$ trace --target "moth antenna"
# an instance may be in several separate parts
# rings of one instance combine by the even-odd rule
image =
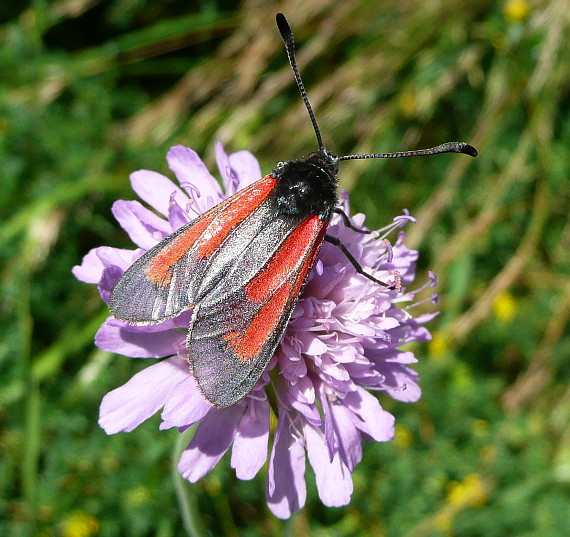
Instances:
[[[276,15],[276,22],[283,41],[290,64],[293,71],[297,86],[310,117],[320,150],[325,150],[320,131],[315,115],[309,100],[297,65],[295,53],[295,47],[293,34],[286,18],[281,12]],[[402,158],[416,156],[425,156],[446,153],[462,153],[475,157],[478,153],[476,149],[469,144],[462,142],[448,142],[432,148],[400,152],[388,153],[380,153],[349,155],[335,158],[339,161],[346,160],[369,159]]]
[[[400,158],[418,156],[426,156],[447,153],[462,153],[474,157],[476,157],[478,153],[474,147],[464,142],[448,142],[432,148],[400,152],[388,153],[380,153],[366,154],[350,155],[338,157],[338,161],[348,160],[367,159]]]
[[[286,51],[291,67],[293,71],[297,86],[310,117],[320,150],[325,150],[320,131],[316,118],[306,92],[297,64],[295,54],[295,48],[293,34],[285,16],[281,13],[276,14],[276,22],[286,49]]]

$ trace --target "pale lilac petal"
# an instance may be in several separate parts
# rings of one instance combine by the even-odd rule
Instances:
[[[248,480],[253,478],[263,466],[267,458],[269,433],[269,427],[270,407],[267,399],[260,400],[252,398],[248,398],[248,406],[238,426],[232,450],[231,461],[231,467],[236,470],[236,475],[239,479]]]
[[[167,221],[162,219],[154,213],[147,209],[138,202],[132,201],[118,200],[113,205],[112,210],[113,214],[121,226],[129,235],[132,241],[140,247],[146,250],[150,249],[171,232],[170,227]]]
[[[77,265],[72,268],[72,272],[75,277],[81,281],[94,284],[98,283],[101,277],[103,270],[105,267],[97,254],[98,248],[94,248],[87,253],[83,258],[81,265]]]
[[[405,402],[416,402],[421,396],[421,390],[417,383],[419,376],[414,370],[402,364],[390,363],[380,363],[377,367],[378,371],[384,376],[384,381],[382,387],[382,391],[398,401]]]
[[[140,330],[133,331],[126,328],[124,323],[111,317],[102,324],[95,337],[95,343],[102,350],[136,358],[157,358],[175,355],[180,341],[185,339],[183,333],[167,330],[160,332],[142,332]]]
[[[262,173],[257,159],[248,151],[239,151],[229,155],[229,162],[232,169],[237,176],[239,185],[238,190],[247,186],[262,178]]]
[[[224,197],[217,182],[207,169],[197,154],[192,150],[183,146],[174,146],[169,151],[167,155],[167,159],[170,169],[174,172],[182,187],[187,191],[191,198],[199,208],[199,212],[204,212],[221,201]],[[195,187],[200,192],[199,198],[196,197],[196,192]]]
[[[101,402],[99,424],[108,434],[112,434],[123,431],[128,433],[154,414],[165,404],[176,385],[187,377],[188,371],[183,361],[178,356],[160,362],[145,369],[134,376],[124,385],[106,394]]]
[[[286,359],[281,362],[280,367],[281,374],[288,380],[291,382],[295,382],[299,379],[305,377],[307,373],[307,365],[305,361],[301,359],[297,360],[290,359],[288,360]]]
[[[295,381],[294,385],[294,389],[297,393],[294,395],[295,399],[304,402],[311,404],[315,403],[315,390],[314,383],[311,379],[306,376],[302,376]]]
[[[167,430],[173,428],[177,427],[176,426],[167,421],[163,420],[160,424],[159,426],[159,430]],[[181,428],[180,430],[179,428],[179,432],[182,432]]]
[[[320,499],[326,505],[332,507],[336,507],[345,505],[349,503],[353,488],[352,478],[350,470],[343,464],[338,455],[335,455],[334,459],[330,461],[326,443],[324,435],[320,429],[311,426],[307,424],[304,428],[304,434],[306,442],[309,461],[315,472],[317,487]]]
[[[181,428],[190,426],[204,418],[208,412],[212,409],[211,405],[207,403],[197,387],[193,377],[188,375],[187,378],[178,384],[174,392],[165,404],[161,417],[171,427],[177,427]]]
[[[130,174],[131,185],[133,189],[142,200],[165,216],[168,216],[169,207],[172,194],[175,194],[178,200],[183,203],[187,203],[189,199],[178,186],[165,176],[157,172],[146,170],[140,170]]]
[[[171,228],[173,232],[177,230],[199,215],[197,212],[191,210],[190,212],[191,214],[187,213],[185,209],[179,204],[177,199],[173,197],[171,200],[168,211],[168,219],[170,223]]]
[[[304,377],[307,373],[307,364],[300,354],[298,348],[298,341],[296,340],[291,341],[286,335],[282,340],[280,347],[276,353],[277,358],[280,371],[287,379],[293,382],[299,377]]]
[[[245,406],[243,402],[224,409],[212,408],[199,425],[192,440],[181,456],[178,468],[183,477],[194,483],[208,473],[218,462],[229,448],[234,438],[236,429],[244,413]]]
[[[105,268],[99,282],[98,288],[100,295],[105,303],[109,302],[110,295],[115,285],[124,272],[121,268],[115,265],[110,265]]]
[[[239,181],[238,177],[232,168],[228,156],[224,150],[223,146],[219,141],[215,145],[215,149],[216,159],[219,171],[222,178],[222,182],[224,186],[226,196],[229,197],[236,193],[239,189],[238,185]]]
[[[284,412],[279,414],[279,422],[275,434],[274,443],[269,462],[266,492],[268,506],[275,516],[284,519],[289,518],[291,514],[303,507],[306,500],[306,486],[304,478],[305,470],[305,449],[300,439],[292,434],[292,425],[289,421],[295,412]]]
[[[440,312],[434,312],[430,313],[426,313],[418,316],[414,318],[414,321],[419,324],[424,324],[431,321],[432,320],[436,317],[439,316]]]
[[[111,265],[116,265],[124,269],[131,265],[139,255],[140,250],[128,250],[103,246],[91,250],[84,256],[81,265],[73,266],[72,272],[76,278],[86,283],[90,283],[94,284],[99,283],[104,269]]]
[[[276,388],[283,391],[283,400],[286,401],[310,423],[317,426],[321,424],[321,415],[315,403],[315,396],[314,387],[308,383],[301,380],[295,384],[277,381]]]
[[[317,356],[324,354],[328,350],[328,346],[323,339],[319,338],[317,334],[311,332],[307,332],[302,340],[303,348],[304,352],[310,355]]]
[[[415,264],[419,256],[418,252],[407,248],[398,242],[393,248],[393,265],[401,274],[403,283],[407,284],[412,282],[415,276]]]
[[[411,351],[402,351],[392,350],[383,357],[381,352],[377,354],[378,358],[387,363],[394,363],[409,364],[416,363],[419,361],[417,359]]]
[[[324,423],[325,429],[325,435],[329,456],[331,461],[336,450],[345,466],[352,472],[361,459],[362,455],[361,435],[352,420],[353,416],[348,407],[333,397],[324,393],[327,390],[321,382],[321,391],[322,395],[321,399],[326,418]]]
[[[419,342],[424,343],[432,340],[432,336],[428,329],[424,327],[418,327],[413,329],[412,333],[408,334],[408,342]]]
[[[392,440],[394,435],[394,427],[395,419],[391,414],[383,409],[377,399],[363,388],[357,387],[356,391],[348,393],[345,398],[344,403],[351,409],[353,422],[356,427],[375,440],[380,442]]]
[[[132,250],[107,247],[101,247],[97,249],[97,255],[105,267],[113,265],[120,267],[124,271],[134,263],[145,251],[141,249]]]
[[[426,342],[431,340],[431,335],[427,328],[417,324],[414,320],[410,320],[408,323],[395,328],[390,331],[390,335],[393,341],[397,342],[398,347],[406,343],[417,342]]]

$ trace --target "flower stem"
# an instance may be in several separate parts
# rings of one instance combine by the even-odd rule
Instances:
[[[176,443],[172,458],[171,466],[171,470],[182,519],[186,532],[189,537],[206,537],[207,533],[202,523],[195,495],[191,488],[178,471],[178,463],[182,453],[190,441],[195,431],[195,427],[192,427],[180,434]]]

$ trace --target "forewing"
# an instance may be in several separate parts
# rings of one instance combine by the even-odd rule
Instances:
[[[192,307],[222,279],[232,260],[226,245],[230,243],[233,256],[239,255],[264,228],[272,224],[272,193],[276,180],[269,175],[242,190],[170,235],[149,250],[127,269],[115,286],[110,296],[109,307],[114,317],[132,324],[144,325],[157,323],[174,317]]]
[[[229,289],[213,289],[196,305],[187,340],[187,345],[192,372],[203,395],[212,404],[219,407],[227,407],[242,399],[251,391],[266,368],[285,330],[308,274],[315,261],[328,224],[317,216],[312,216],[272,239],[279,246],[262,266],[252,273],[249,267],[260,256],[256,249],[260,246],[254,241],[233,266],[233,273],[224,278],[224,283],[244,278],[243,272],[250,276],[245,284]]]

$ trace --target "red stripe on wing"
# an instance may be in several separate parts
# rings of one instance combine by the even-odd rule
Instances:
[[[199,240],[196,246],[200,257],[206,258],[212,254],[220,245],[232,229],[241,222],[258,207],[274,188],[276,179],[268,175],[261,180],[254,184],[253,188],[247,189],[239,199],[239,203],[232,203],[227,205],[224,209],[213,221],[207,232]]]
[[[318,254],[327,225],[316,215],[301,223],[287,238],[262,272],[251,281],[246,288],[246,298],[257,304],[263,303],[242,332],[232,331],[224,337],[230,349],[240,362],[248,362],[256,360],[263,351],[272,334],[279,330],[284,331],[285,319],[289,314],[296,301],[308,274]]]
[[[276,181],[272,176],[267,176],[209,210],[196,220],[194,224],[178,236],[156,254],[145,269],[145,273],[148,280],[162,287],[169,285],[172,277],[172,267],[178,261],[195,245],[200,258],[206,258],[217,249],[231,230],[241,222],[267,197],[274,187]]]
[[[254,359],[261,353],[270,333],[276,328],[287,304],[291,300],[292,296],[291,291],[293,286],[286,282],[279,289],[259,310],[247,328],[245,332],[231,332],[224,337],[232,351],[238,358],[240,362],[248,362]]]
[[[287,280],[298,264],[300,259],[306,254],[307,243],[314,240],[314,236],[318,236],[323,227],[323,222],[317,215],[304,221],[290,234],[277,251],[270,264],[263,269],[254,279],[250,281],[246,288],[246,294],[249,299],[256,303],[263,302],[278,288],[282,285],[283,281]]]
[[[162,287],[166,286],[170,283],[172,276],[172,266],[184,256],[185,254],[194,244],[214,218],[215,213],[205,217],[197,222],[160,251],[156,255],[145,270],[146,275],[148,280]]]

